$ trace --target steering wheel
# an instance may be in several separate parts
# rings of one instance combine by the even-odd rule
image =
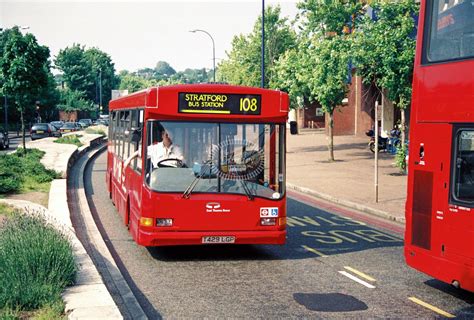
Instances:
[[[158,167],[159,167],[176,168],[174,167],[181,168],[186,167],[182,160],[177,158],[168,158],[158,161],[157,166]],[[163,164],[170,161],[175,161],[177,165]]]

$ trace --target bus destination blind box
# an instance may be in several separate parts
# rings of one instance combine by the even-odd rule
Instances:
[[[208,114],[223,114],[254,115],[260,115],[261,111],[261,95],[230,94],[214,93],[198,93],[180,92],[178,99],[178,112],[181,113]]]

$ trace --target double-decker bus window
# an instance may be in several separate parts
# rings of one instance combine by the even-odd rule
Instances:
[[[425,34],[425,46],[424,63],[437,62],[469,58],[474,56],[474,2],[470,0],[435,0],[431,1],[427,1],[428,5],[426,12],[426,18],[424,36]]]
[[[453,186],[452,195],[455,201],[465,203],[474,203],[474,129],[459,129],[455,137],[455,144]]]
[[[280,132],[284,130],[281,125],[269,124],[206,123],[192,122],[181,122],[147,121],[147,182],[153,190],[163,192],[183,192],[191,186],[192,192],[241,194],[249,196],[257,196],[272,199],[280,199],[283,195],[283,157],[284,147]]]

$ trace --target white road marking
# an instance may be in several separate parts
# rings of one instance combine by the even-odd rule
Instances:
[[[347,272],[343,271],[339,271],[339,273],[347,277],[352,280],[357,282],[367,287],[368,288],[373,289],[376,287],[358,278]]]

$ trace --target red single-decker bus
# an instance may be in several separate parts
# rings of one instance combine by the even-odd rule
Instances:
[[[405,255],[408,265],[438,279],[470,291],[474,291],[474,2],[470,0],[427,0],[421,2],[421,6],[414,73],[412,106],[410,125],[410,138],[408,171],[408,193],[406,207]]]
[[[189,245],[225,243],[236,244],[284,244],[286,240],[285,149],[286,126],[289,104],[288,94],[279,91],[219,84],[199,84],[195,85],[177,85],[153,88],[119,98],[110,102],[109,136],[106,181],[110,196],[119,214],[136,242],[144,246]]]

